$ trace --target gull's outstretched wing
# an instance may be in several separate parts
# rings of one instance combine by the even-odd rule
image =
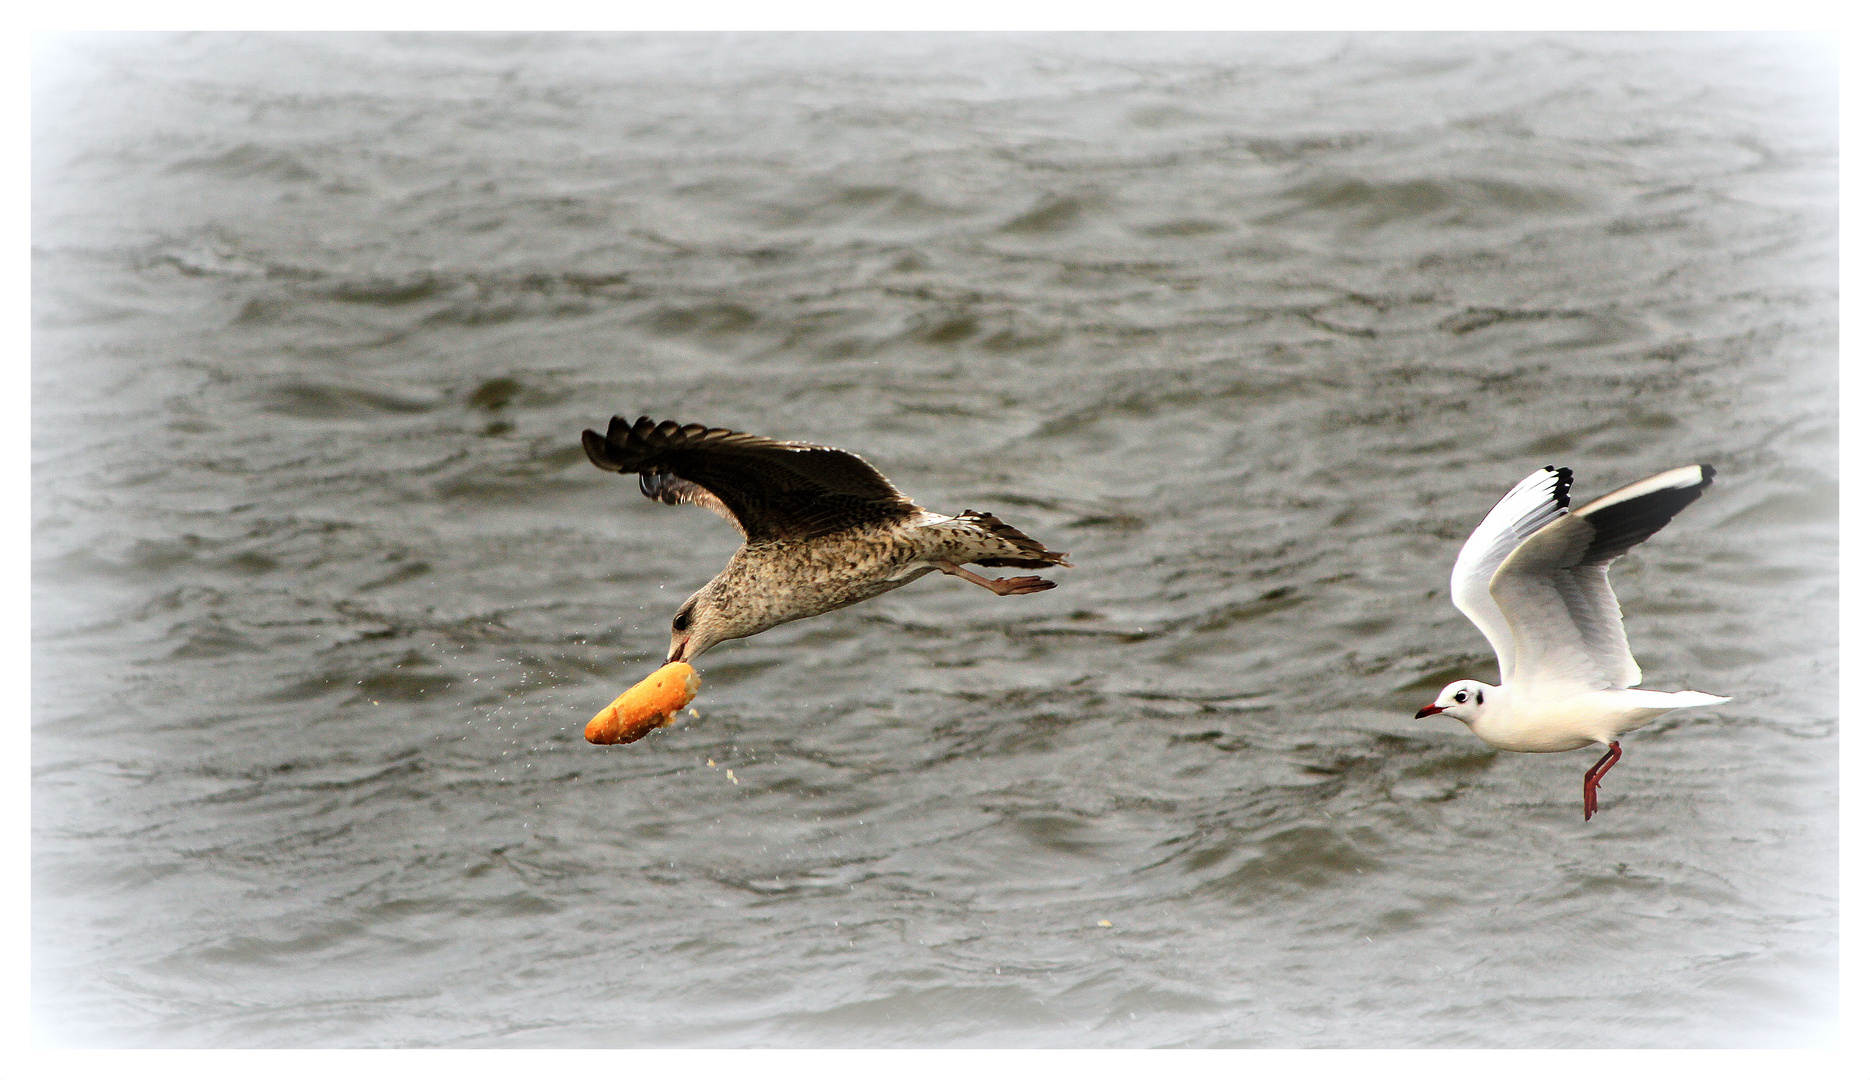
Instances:
[[[1620,608],[1607,580],[1608,564],[1662,528],[1713,482],[1714,470],[1705,464],[1674,469],[1616,490],[1571,513],[1563,513],[1513,550],[1493,575],[1489,590],[1511,632],[1515,683],[1538,695],[1632,687],[1641,681],[1641,671],[1631,655],[1622,624]]]
[[[1504,560],[1525,540],[1565,513],[1571,482],[1571,469],[1546,466],[1515,485],[1491,510],[1462,547],[1451,574],[1451,595],[1455,606],[1481,630],[1495,651],[1503,686],[1513,678],[1514,656],[1512,630],[1488,588]]]
[[[644,495],[671,504],[685,502],[705,506],[733,521],[749,542],[810,538],[860,524],[879,523],[913,515],[921,509],[862,458],[839,449],[794,442],[783,442],[724,429],[639,418],[634,424],[617,415],[604,435],[586,429],[582,443],[591,462],[606,471],[640,473]]]

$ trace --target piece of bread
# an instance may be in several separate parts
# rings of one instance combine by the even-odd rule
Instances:
[[[599,744],[630,743],[642,737],[652,730],[673,721],[675,713],[690,703],[698,692],[700,681],[698,673],[687,663],[675,662],[666,665],[618,697],[587,724],[584,734],[588,742]]]

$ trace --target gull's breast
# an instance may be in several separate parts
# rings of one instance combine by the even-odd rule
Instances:
[[[1554,701],[1536,702],[1510,701],[1480,717],[1470,727],[1474,734],[1495,748],[1512,751],[1534,753],[1571,751],[1596,743],[1606,744],[1628,727],[1620,724],[1628,711],[1612,701],[1604,700],[1594,691]]]

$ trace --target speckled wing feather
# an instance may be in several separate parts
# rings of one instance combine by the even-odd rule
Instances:
[[[607,471],[640,473],[644,495],[669,503],[690,502],[730,515],[749,542],[816,537],[858,525],[884,523],[918,513],[920,508],[859,456],[835,448],[775,440],[724,429],[639,418],[633,423],[617,415],[604,435],[586,429],[582,443],[592,463]]]

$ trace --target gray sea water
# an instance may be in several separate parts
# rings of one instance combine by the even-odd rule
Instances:
[[[33,109],[33,1009],[40,1039],[70,1046],[1716,1047],[1813,1045],[1836,1029],[1836,63],[1808,39],[1739,35],[271,35],[59,37],[38,50]],[[934,510],[988,509],[1074,559],[1051,593],[1006,598],[942,577],[710,652],[694,717],[622,748],[585,745],[583,722],[660,662],[674,606],[721,567],[738,538],[711,514],[655,504],[584,460],[577,434],[617,413],[705,423],[855,450]],[[1720,471],[1708,495],[1613,570],[1646,686],[1732,695],[1629,736],[1595,821],[1581,821],[1579,783],[1594,754],[1499,754],[1420,707],[1450,678],[1495,675],[1485,640],[1448,602],[1446,575],[1462,539],[1508,485],[1545,463],[1572,466],[1582,497],[1694,461]]]

